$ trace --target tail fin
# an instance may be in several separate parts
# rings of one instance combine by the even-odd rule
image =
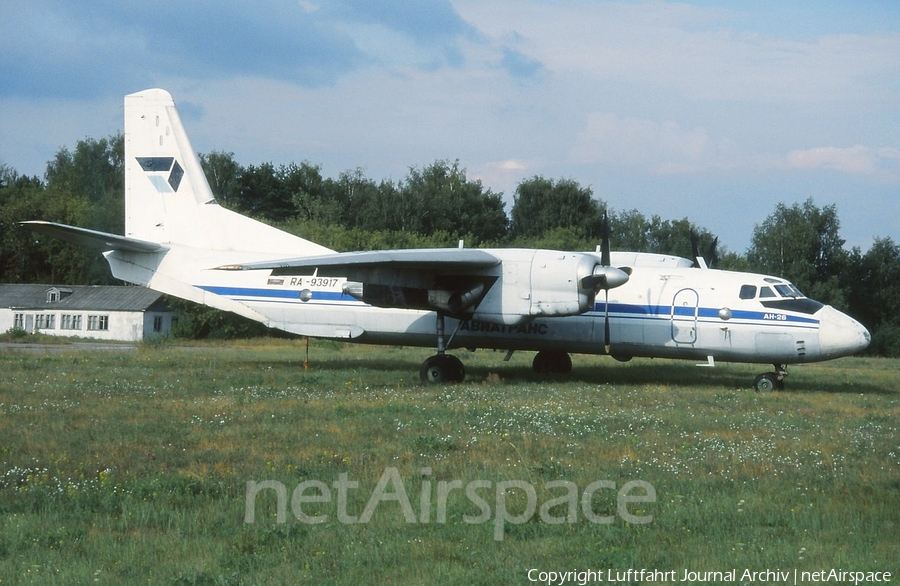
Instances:
[[[125,180],[126,236],[146,241],[220,251],[237,251],[282,256],[325,254],[331,250],[218,206],[196,154],[189,141],[170,93],[160,89],[150,89],[125,96]]]

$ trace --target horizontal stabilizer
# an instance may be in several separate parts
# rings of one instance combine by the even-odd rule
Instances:
[[[20,224],[36,232],[54,237],[84,247],[102,251],[118,250],[132,252],[154,252],[163,248],[160,244],[97,231],[50,222],[42,221],[27,221]]]

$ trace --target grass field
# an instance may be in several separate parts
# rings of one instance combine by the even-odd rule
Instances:
[[[762,367],[738,365],[698,368],[690,363],[638,360],[623,364],[599,357],[576,356],[570,377],[541,377],[530,372],[531,356],[523,352],[504,364],[501,352],[460,353],[468,369],[466,384],[423,387],[416,373],[428,350],[345,346],[313,341],[309,371],[302,368],[303,341],[265,341],[205,347],[143,347],[133,351],[27,353],[0,351],[0,584],[528,584],[552,571],[604,571],[604,583],[643,581],[628,569],[668,572],[713,572],[711,582],[728,582],[727,571],[736,570],[736,583],[763,582],[742,577],[743,571],[784,571],[792,575],[825,570],[900,572],[900,360],[856,358],[792,368],[787,391],[759,395],[748,388]]]

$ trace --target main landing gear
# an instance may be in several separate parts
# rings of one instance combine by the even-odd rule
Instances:
[[[454,356],[446,354],[447,341],[445,339],[444,316],[438,312],[436,319],[437,353],[424,361],[419,370],[421,382],[432,383],[455,383],[462,382],[465,378],[465,368],[461,361]],[[532,365],[533,370],[538,373],[549,374],[569,374],[572,369],[572,362],[568,353],[558,350],[542,350],[535,355]]]
[[[432,356],[425,360],[420,368],[420,378],[422,382],[433,383],[453,383],[462,382],[465,377],[465,368],[461,361],[454,356],[446,354],[446,345],[444,331],[444,314],[438,313],[436,319],[437,349],[437,354]]]
[[[757,376],[754,381],[754,388],[756,392],[768,392],[785,389],[784,379],[787,375],[786,365],[782,364],[774,364],[775,372],[771,372],[763,373]]]
[[[572,369],[572,362],[570,356],[566,352],[555,350],[542,350],[535,355],[532,365],[533,371],[537,373],[558,374],[569,374]]]
[[[420,368],[420,378],[423,382],[432,383],[453,383],[462,382],[465,377],[465,368],[461,361],[453,355],[443,354],[436,354],[425,360]]]

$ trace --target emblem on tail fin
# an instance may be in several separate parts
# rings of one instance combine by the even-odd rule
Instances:
[[[174,157],[136,157],[137,162],[147,174],[151,182],[156,188],[159,193],[166,193],[177,192],[179,186],[184,175],[184,171],[182,167]]]

